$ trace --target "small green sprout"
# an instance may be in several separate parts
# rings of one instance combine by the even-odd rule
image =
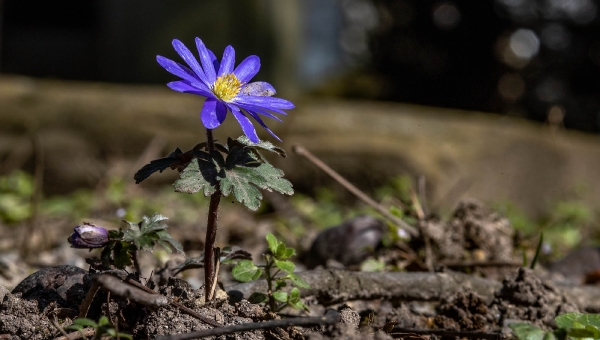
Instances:
[[[271,310],[277,312],[288,306],[298,309],[308,310],[301,300],[299,288],[310,288],[309,284],[294,273],[295,264],[287,259],[297,254],[294,249],[286,246],[273,235],[270,232],[266,237],[269,249],[267,253],[263,255],[266,263],[263,265],[256,265],[250,260],[241,260],[232,270],[232,274],[235,279],[241,282],[246,282],[256,280],[264,275],[267,282],[268,288],[267,294],[260,292],[255,292],[247,299],[252,303],[260,303],[267,302]],[[289,281],[294,287],[289,292],[283,291]]]
[[[550,340],[563,340],[567,338],[576,339],[600,339],[600,315],[594,314],[570,313],[566,313],[560,315],[555,318],[556,323],[559,328],[552,331],[546,331],[538,327],[525,323],[514,323],[509,326],[516,335],[519,340],[541,340],[545,339]]]
[[[121,229],[117,230],[107,230],[101,227],[86,223],[75,228],[74,233],[67,239],[73,248],[102,248],[101,257],[102,266],[107,270],[113,266],[119,269],[123,269],[127,266],[134,265],[138,270],[137,257],[137,250],[145,250],[151,252],[157,244],[162,246],[169,254],[174,247],[180,253],[184,254],[182,245],[171,236],[167,230],[168,226],[163,222],[168,219],[160,214],[156,214],[151,217],[144,216],[141,222],[135,223],[123,221],[129,225],[125,230]]]
[[[113,338],[120,339],[126,339],[133,340],[132,336],[128,334],[118,332],[115,327],[111,324],[106,316],[102,316],[97,323],[91,319],[85,318],[78,318],[74,320],[73,324],[65,328],[68,330],[73,330],[82,332],[83,339],[84,338],[82,330],[86,327],[90,327],[96,329],[95,335],[93,339],[100,339],[104,336],[109,336]]]

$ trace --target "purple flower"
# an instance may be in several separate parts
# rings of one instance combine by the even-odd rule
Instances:
[[[188,48],[180,41],[176,39],[172,43],[174,48],[188,66],[183,65],[162,56],[157,56],[158,63],[169,72],[183,79],[166,84],[173,90],[203,96],[206,100],[200,114],[203,125],[208,129],[213,129],[217,127],[225,120],[227,112],[231,112],[240,125],[245,135],[253,142],[260,142],[254,127],[248,116],[252,118],[277,139],[281,141],[265,124],[260,116],[265,116],[280,121],[273,113],[286,114],[283,110],[295,108],[292,103],[284,99],[272,97],[275,93],[275,89],[269,84],[265,82],[248,83],[258,72],[260,68],[260,58],[254,55],[247,57],[234,69],[235,59],[235,52],[232,46],[227,46],[220,64],[212,51],[208,50],[200,39],[196,37],[195,41],[200,58],[200,63]]]
[[[74,228],[74,233],[68,238],[68,242],[70,243],[73,248],[99,248],[104,246],[109,240],[108,234],[108,230],[102,227],[97,226],[87,223],[83,224]]]

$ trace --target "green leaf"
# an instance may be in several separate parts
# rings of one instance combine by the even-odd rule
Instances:
[[[98,326],[106,326],[110,325],[110,323],[108,317],[104,316],[101,316],[98,322]]]
[[[94,321],[90,319],[86,318],[78,318],[74,320],[72,325],[68,327],[80,326],[83,327],[90,327],[97,328],[98,326],[98,324]]]
[[[251,141],[244,135],[238,138],[236,141],[250,148],[254,149],[258,149],[275,153],[284,158],[287,156],[283,149],[274,145],[270,142],[266,141],[259,141],[259,143],[255,143]],[[258,153],[256,150],[257,156],[263,158]],[[228,144],[233,144],[228,141]]]
[[[248,260],[241,260],[232,270],[232,275],[235,280],[242,282],[247,282],[258,279],[262,273],[262,269],[258,268],[252,261]]]
[[[253,304],[256,304],[266,302],[268,299],[267,295],[262,293],[256,292],[255,292],[251,294],[251,295],[248,299],[249,302]]]
[[[296,309],[303,309],[308,310],[308,309],[305,304],[301,301],[300,296],[300,292],[298,288],[294,288],[290,291],[287,303],[291,306]]]
[[[280,291],[277,291],[273,292],[273,298],[278,301],[281,302],[287,302],[288,298],[288,296],[287,292]]]
[[[178,180],[175,181],[173,185],[176,192],[189,193],[191,194],[202,191],[205,196],[209,196],[216,192],[218,183],[217,176],[219,172],[215,164],[212,160],[198,159],[193,159],[185,168],[181,173]]]
[[[300,299],[300,292],[298,288],[293,288],[290,292],[290,301],[299,301]]]
[[[285,251],[284,252],[280,257],[280,259],[286,259],[296,255],[295,249],[290,247],[286,247]]]
[[[593,314],[571,313],[567,313],[559,315],[555,319],[557,325],[561,328],[569,329],[572,328],[583,328],[590,325],[600,329],[600,314]]]
[[[160,238],[156,241],[167,250],[167,252],[171,253],[171,249],[170,249],[169,245],[176,249],[179,253],[184,254],[184,252],[182,244],[176,240],[165,230],[161,230],[156,233],[159,237]]]
[[[514,323],[509,325],[509,326],[520,340],[559,340],[565,338],[558,337],[556,333],[551,331],[546,331],[538,327],[525,323]]]
[[[294,193],[290,182],[283,178],[283,172],[269,164],[258,162],[254,156],[247,150],[235,147],[230,150],[227,158],[224,173],[219,173],[220,187],[222,194],[226,197],[233,193],[238,202],[242,203],[249,209],[254,211],[258,209],[262,195],[259,189],[278,192],[290,195]]]
[[[268,233],[266,236],[266,238],[268,245],[269,249],[271,252],[271,253],[275,254],[279,245],[281,242],[277,240],[277,239],[272,233]]]
[[[172,238],[170,234],[166,230],[168,227],[166,223],[162,223],[169,219],[159,214],[156,214],[149,218],[144,216],[142,221],[136,224],[131,222],[124,221],[129,224],[129,228],[124,231],[123,236],[123,240],[134,244],[139,249],[148,251],[152,251],[156,243],[162,246],[169,252],[171,252],[171,246],[179,252],[183,254],[183,247],[179,242]]]
[[[285,280],[281,279],[278,279],[274,282],[276,282],[275,289],[276,291],[282,289],[282,288],[287,286],[287,284]]]
[[[385,263],[383,260],[373,259],[371,258],[366,260],[361,263],[360,270],[366,272],[379,272],[384,270],[385,268]]]
[[[119,269],[123,269],[127,266],[132,265],[132,257],[133,251],[134,253],[136,249],[132,244],[122,241],[116,243],[113,249],[113,259],[115,267]]]
[[[288,276],[292,283],[296,286],[300,288],[310,288],[310,286],[306,281],[301,278],[296,274],[292,273],[291,272]]]
[[[274,259],[275,265],[280,269],[287,273],[293,273],[295,268],[295,264],[293,262],[289,261],[279,261],[281,260]]]
[[[593,328],[588,330],[589,329],[579,328],[573,328],[568,330],[567,334],[569,337],[576,338],[581,338],[598,339],[598,330],[594,331]],[[592,326],[587,326],[590,327]]]

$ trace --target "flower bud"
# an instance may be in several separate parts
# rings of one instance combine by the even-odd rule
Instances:
[[[87,223],[83,224],[74,228],[74,232],[68,239],[69,244],[70,242],[72,248],[98,248],[102,247],[109,241],[108,234],[108,230],[102,227]]]

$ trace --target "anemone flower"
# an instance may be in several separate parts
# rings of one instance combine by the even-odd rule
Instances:
[[[83,224],[74,228],[74,233],[68,238],[68,242],[70,243],[73,248],[99,248],[104,246],[109,240],[109,234],[108,230],[102,227],[87,223]]]
[[[263,82],[248,83],[258,72],[260,68],[260,60],[258,56],[252,55],[246,58],[234,69],[235,59],[235,52],[232,46],[226,46],[221,62],[218,61],[213,52],[208,49],[200,39],[196,37],[195,41],[200,58],[200,63],[188,48],[180,41],[176,39],[172,43],[175,50],[188,66],[186,66],[162,56],[157,56],[158,63],[170,73],[182,79],[166,85],[176,91],[198,95],[206,98],[200,116],[203,125],[208,129],[213,129],[219,126],[225,120],[227,113],[231,112],[240,125],[244,133],[252,142],[256,143],[260,141],[249,117],[253,119],[277,139],[281,141],[266,125],[259,116],[263,116],[282,121],[272,113],[286,114],[283,110],[295,108],[292,103],[284,99],[272,97],[275,93],[275,89],[269,83]]]

